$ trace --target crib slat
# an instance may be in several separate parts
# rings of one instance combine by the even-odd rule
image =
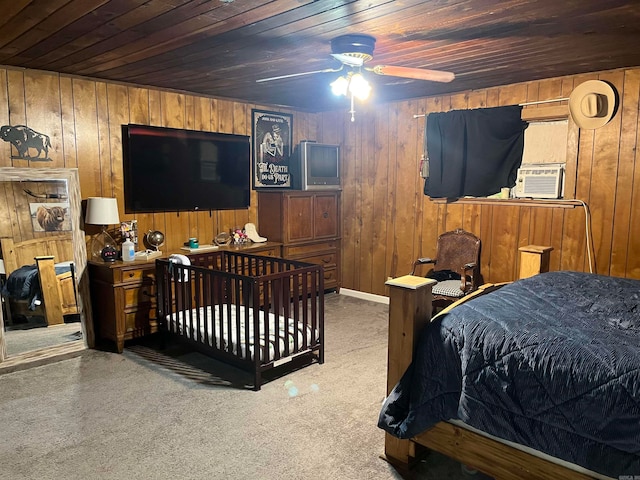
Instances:
[[[193,281],[189,283],[191,287],[190,296],[195,304],[195,310],[196,324],[195,331],[196,333],[195,338],[197,342],[202,343],[203,341],[201,328],[202,324],[201,312],[202,300],[200,293],[201,292],[202,272],[195,271],[193,277]]]
[[[300,314],[300,310],[302,306],[300,297],[297,295],[292,295],[293,307],[293,316],[292,314],[294,329],[293,337],[294,341],[294,351],[298,352],[301,348],[299,340],[298,330],[297,326],[301,323]],[[307,339],[307,328],[306,319],[303,313],[302,324],[303,333],[302,336],[302,349],[308,348]],[[301,288],[300,282],[301,274],[293,274],[292,281],[291,292],[298,292]]]
[[[230,335],[232,331],[232,307],[231,309],[233,299],[232,280],[230,277],[226,283],[226,293],[231,296],[227,298],[228,301],[223,305],[226,310],[226,323],[225,328],[222,333],[223,334],[222,338],[226,338],[230,339],[232,337]],[[229,353],[233,354],[233,348],[232,343],[228,340],[226,349]]]

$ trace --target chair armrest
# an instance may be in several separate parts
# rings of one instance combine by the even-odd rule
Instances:
[[[473,262],[464,265],[461,270],[461,291],[468,293],[477,289],[477,280],[474,275],[477,273],[478,267],[477,263]],[[471,277],[470,278],[470,282],[467,281],[467,276]]]
[[[429,264],[435,264],[435,259],[432,259],[428,257],[421,257],[423,258],[419,258],[414,262],[412,270],[410,274],[414,275],[416,267],[420,265]]]
[[[416,265],[422,264],[435,263],[435,260],[428,257],[424,257],[422,258],[418,258],[415,262]]]

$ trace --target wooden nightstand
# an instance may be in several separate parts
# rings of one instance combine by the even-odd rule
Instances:
[[[112,263],[92,261],[88,264],[90,279],[94,326],[96,337],[96,345],[101,340],[109,340],[115,342],[117,352],[122,353],[125,341],[141,337],[157,331],[155,287],[155,259],[151,260],[127,262],[117,261]]]

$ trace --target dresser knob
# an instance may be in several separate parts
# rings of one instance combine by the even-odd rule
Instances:
[[[324,212],[323,215],[324,218],[328,218],[329,216],[328,212]]]

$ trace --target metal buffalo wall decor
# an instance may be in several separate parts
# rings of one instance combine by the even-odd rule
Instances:
[[[48,151],[51,146],[50,138],[46,135],[35,131],[24,125],[11,126],[5,125],[0,128],[0,138],[6,142],[9,142],[17,151],[17,155],[13,155],[12,151],[11,159],[21,159],[39,161],[51,161],[48,155]],[[36,150],[37,152],[35,156],[30,155]]]

